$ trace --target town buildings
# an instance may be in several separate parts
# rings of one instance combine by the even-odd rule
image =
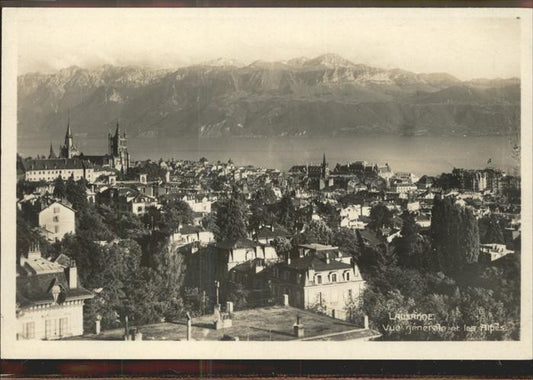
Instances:
[[[519,240],[519,205],[502,204],[496,193],[507,187],[519,188],[519,181],[487,171],[457,172],[455,178],[462,178],[454,189],[439,188],[439,179],[404,172],[394,173],[389,165],[380,165],[363,161],[337,165],[331,171],[324,155],[321,165],[296,166],[287,172],[250,166],[239,166],[232,162],[210,162],[204,158],[198,161],[186,160],[167,160],[131,162],[126,144],[126,136],[117,125],[115,133],[109,136],[109,153],[102,156],[85,156],[76,151],[69,126],[61,154],[67,157],[56,158],[52,148],[49,159],[24,160],[25,175],[30,182],[44,181],[19,199],[19,207],[35,206],[24,216],[36,219],[34,224],[51,240],[60,240],[68,233],[76,234],[76,211],[63,200],[49,197],[54,190],[53,182],[59,175],[77,180],[84,178],[89,182],[85,196],[118,220],[128,221],[145,236],[165,235],[164,249],[176,255],[187,255],[187,279],[213,299],[219,299],[213,292],[214,280],[223,283],[221,290],[230,289],[229,283],[239,284],[248,296],[249,317],[272,303],[306,313],[325,314],[327,323],[333,324],[353,318],[352,311],[359,305],[366,283],[353,257],[337,247],[320,244],[300,244],[299,236],[313,223],[325,225],[335,233],[346,227],[360,250],[370,252],[391,244],[400,236],[402,223],[400,215],[405,212],[413,215],[420,234],[427,234],[431,224],[431,208],[436,195],[452,196],[466,206],[475,208],[478,217],[497,213],[506,219],[505,239],[513,242],[507,248],[493,244],[481,247],[480,260],[494,261],[512,252]],[[240,195],[247,220],[255,217],[251,206],[258,195],[264,198],[264,219],[247,231],[247,238],[215,241],[217,204],[234,191]],[[21,337],[55,338],[79,333],[79,316],[68,315],[76,322],[53,321],[40,327],[29,324],[19,329]],[[185,202],[193,212],[187,215],[187,224],[176,222],[162,233],[156,221],[145,216],[153,207],[163,216],[168,202]],[[391,226],[382,228],[379,233],[369,228],[372,208],[379,204],[385,205],[392,216]],[[43,274],[52,273],[62,282],[61,273],[71,273],[59,262],[46,263],[41,259]],[[282,221],[276,214],[281,200],[287,201],[288,221]],[[280,241],[295,249],[276,250]],[[65,277],[63,287],[67,290],[69,277]],[[35,333],[40,328],[44,333]]]

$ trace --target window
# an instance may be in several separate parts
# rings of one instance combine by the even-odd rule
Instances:
[[[316,282],[317,284],[321,284],[322,282],[322,277],[321,275],[317,275],[316,278]]]
[[[45,320],[45,338],[49,339],[57,336],[57,320],[55,319],[48,319],[50,320]]]
[[[54,222],[59,222],[59,217],[58,216],[54,216],[53,219]]]
[[[24,339],[31,339],[35,338],[35,323],[33,322],[28,322],[23,324],[23,332],[22,334]]]
[[[345,272],[345,279],[346,281],[350,281],[350,272]]]
[[[60,208],[58,207],[54,207],[53,210],[54,215],[55,214],[60,212]]]
[[[137,210],[138,212],[142,212],[143,208],[142,206],[138,206]]]
[[[337,275],[338,274],[335,273],[331,274],[331,282],[337,282]]]
[[[59,226],[55,225],[57,226],[54,226],[54,233],[58,233],[59,231]]]
[[[69,329],[68,318],[66,317],[59,319],[59,334],[60,336],[64,336],[69,334]]]

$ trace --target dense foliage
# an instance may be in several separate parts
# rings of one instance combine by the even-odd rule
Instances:
[[[487,340],[520,339],[520,253],[516,252],[490,264],[478,263],[477,258],[479,243],[478,223],[469,209],[455,204],[452,198],[436,199],[433,209],[431,233],[429,237],[420,233],[412,215],[404,212],[401,236],[395,239],[389,247],[385,244],[371,245],[358,242],[364,254],[356,258],[367,282],[367,286],[360,304],[353,302],[347,304],[346,309],[354,322],[360,323],[364,315],[368,315],[373,329],[380,331],[383,340]],[[403,320],[395,317],[399,315],[408,315],[417,313],[433,315],[433,320]],[[374,256],[375,260],[368,260],[368,251]],[[483,225],[495,221],[482,221]]]

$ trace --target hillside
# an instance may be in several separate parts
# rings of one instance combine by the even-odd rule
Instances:
[[[446,73],[418,74],[398,69],[388,70],[353,63],[337,55],[327,54],[311,59],[302,57],[280,62],[257,61],[247,66],[233,60],[220,59],[174,70],[152,70],[133,67],[104,66],[93,70],[70,67],[48,75],[33,73],[18,77],[18,135],[55,139],[63,133],[69,113],[75,133],[91,136],[106,135],[118,118],[131,136],[193,136],[206,137],[229,136],[328,136],[348,134],[447,135],[504,135],[518,132],[520,123],[520,84],[518,79],[477,80],[463,82]]]

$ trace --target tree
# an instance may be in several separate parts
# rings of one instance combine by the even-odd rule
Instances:
[[[359,258],[361,254],[361,249],[359,239],[356,232],[347,228],[341,228],[335,234],[333,238],[333,244],[338,247],[342,250],[346,252],[351,254],[355,259]]]
[[[214,231],[216,240],[221,241],[226,239],[231,240],[241,238],[246,238],[247,234],[245,210],[245,206],[239,194],[234,189],[229,198],[220,202],[216,214],[216,219],[217,231]]]
[[[193,220],[193,212],[191,208],[188,203],[175,196],[168,196],[164,201],[162,206],[163,220],[164,224],[170,229],[174,230],[180,225],[188,224],[192,224]]]
[[[75,182],[72,175],[67,181],[65,191],[66,198],[72,205],[75,210],[83,213],[86,209],[88,204],[86,194],[86,188],[85,181]]]
[[[242,284],[237,282],[230,281],[226,284],[224,293],[226,294],[226,300],[234,303],[234,310],[242,310],[248,308],[249,300],[248,301],[249,296],[249,292]]]
[[[293,231],[295,227],[295,223],[296,211],[292,202],[292,198],[289,193],[285,193],[282,197],[279,203],[278,208],[278,219],[279,223],[285,227],[290,231]]]
[[[59,175],[54,182],[54,188],[53,195],[56,197],[61,199],[66,198],[67,193],[66,192],[66,187],[61,175]]]
[[[393,242],[398,258],[398,264],[405,267],[415,268],[426,271],[432,268],[433,264],[431,247],[431,243],[426,237],[419,234],[418,232],[419,228],[415,221],[414,216],[407,212],[402,213],[402,227],[400,237],[396,238]]]
[[[277,237],[273,240],[272,244],[274,247],[278,256],[282,257],[286,257],[290,253],[292,249],[292,245],[289,239],[282,237]]]
[[[271,188],[262,188],[257,191],[252,198],[250,206],[251,216],[249,224],[249,228],[251,232],[258,231],[259,228],[264,225],[273,225],[276,221],[276,216],[271,210],[269,206],[276,201],[275,194]]]
[[[480,243],[497,243],[501,244],[505,242],[504,238],[505,222],[500,218],[493,214],[488,215],[483,217],[478,220],[478,224],[480,240]]]
[[[324,219],[327,224],[331,229],[335,230],[339,228],[341,219],[340,220],[340,215],[336,208],[330,204],[326,203],[318,202],[317,205],[317,211],[320,216]]]
[[[116,237],[115,236],[111,229],[105,224],[101,215],[91,206],[87,208],[85,212],[81,213],[78,219],[79,221],[78,229],[91,240],[104,240],[109,241]]]
[[[303,233],[300,238],[302,243],[311,243],[330,244],[333,236],[333,232],[329,226],[324,222],[320,220],[313,220],[307,227]]]
[[[370,224],[367,226],[375,231],[381,231],[385,227],[391,227],[393,224],[393,215],[391,211],[387,208],[385,204],[379,203],[372,207],[370,211]]]
[[[438,260],[440,269],[447,273],[457,273],[463,270],[466,265],[477,262],[479,251],[479,233],[477,221],[472,211],[469,207],[463,207],[455,203],[451,196],[443,199],[435,198],[432,210],[432,221],[430,233],[434,250],[435,250]]]

